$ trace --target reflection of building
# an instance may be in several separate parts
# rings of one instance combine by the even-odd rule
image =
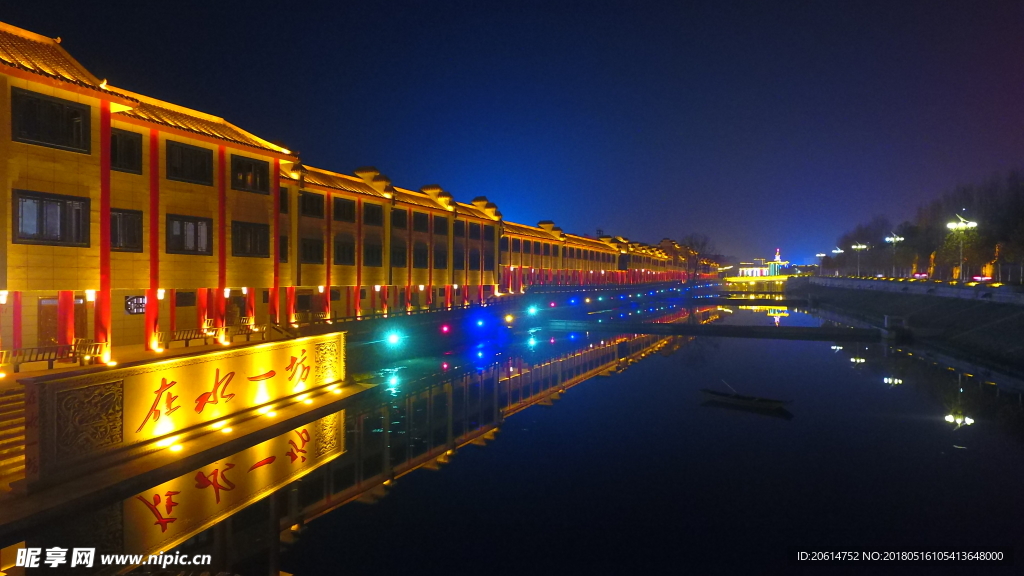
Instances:
[[[225,568],[262,553],[272,566],[280,558],[279,540],[266,534],[280,535],[280,542],[293,542],[308,522],[355,500],[368,503],[384,498],[394,481],[419,468],[436,470],[467,445],[484,446],[494,439],[504,420],[532,406],[551,406],[569,389],[593,377],[605,375],[691,339],[648,335],[618,336],[570,349],[553,348],[554,354],[531,361],[515,357],[481,369],[457,370],[438,374],[383,401],[357,403],[343,411],[322,416],[231,455],[226,454],[170,480],[78,516],[74,522],[63,522],[45,529],[45,541],[31,538],[15,547],[97,547],[97,554],[152,554],[173,549],[189,554],[209,554]]]

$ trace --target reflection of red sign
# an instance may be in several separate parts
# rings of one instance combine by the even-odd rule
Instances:
[[[219,399],[223,399],[225,403],[230,400],[235,396],[233,393],[227,394],[227,387],[235,375],[234,371],[227,373],[222,380],[220,376],[220,369],[216,369],[215,382],[212,391],[205,392],[198,397],[195,402],[196,406],[195,411],[200,414],[207,404],[219,404]],[[223,389],[220,388],[223,384]]]
[[[160,525],[161,532],[165,532],[168,524],[176,521],[177,519],[169,516],[172,510],[178,503],[173,501],[173,497],[181,492],[167,491],[163,497],[158,493],[153,495],[152,502],[140,495],[136,497],[139,501],[143,502],[156,518],[154,525]],[[164,517],[159,508],[162,501],[168,517]]]
[[[160,386],[154,393],[156,397],[144,420],[136,432],[141,432],[151,417],[154,422],[158,421],[161,415],[161,411],[158,407],[166,391],[167,394],[165,404],[165,410],[163,414],[168,416],[179,408],[178,406],[173,406],[173,402],[179,397],[168,392],[177,382],[172,380],[169,384],[166,378],[163,378]]]
[[[301,459],[300,463],[306,461],[306,456],[303,455],[307,453],[307,451],[303,449],[310,439],[310,434],[305,428],[300,431],[295,431],[301,441],[301,445],[296,443],[294,440],[289,440],[289,444],[293,447],[287,453],[293,463],[297,460]]]
[[[227,478],[226,473],[235,466],[229,462],[221,473],[220,469],[215,469],[210,474],[204,475],[202,471],[197,472],[195,476],[196,483],[195,487],[201,489],[212,487],[215,494],[216,503],[220,504],[220,490],[230,491],[236,486]],[[225,484],[220,484],[222,479]]]

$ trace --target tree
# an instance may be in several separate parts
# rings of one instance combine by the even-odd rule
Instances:
[[[717,251],[713,242],[707,234],[695,233],[690,233],[681,240],[680,244],[689,248],[689,255],[687,269],[697,272],[701,258],[710,256],[716,253]]]

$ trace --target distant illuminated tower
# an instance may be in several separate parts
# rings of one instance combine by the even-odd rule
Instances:
[[[781,258],[780,248],[776,248],[776,253],[772,262],[768,263],[768,274],[771,276],[775,276],[779,275],[781,269],[790,263],[787,261],[783,261]]]

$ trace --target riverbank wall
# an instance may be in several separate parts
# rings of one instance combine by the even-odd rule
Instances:
[[[899,290],[899,283],[878,283],[868,280],[825,278],[796,278],[786,284],[787,296],[808,299],[810,307],[825,311],[834,311],[868,326],[885,328],[887,316],[891,323],[901,322],[915,343],[927,345],[938,351],[1019,376],[1024,376],[1024,301],[1018,304],[1015,297],[1020,295],[1015,292],[1005,292],[997,299],[993,291],[974,290],[957,292],[951,295],[938,293],[941,286],[907,284],[907,290]],[[882,288],[896,286],[895,290]]]

